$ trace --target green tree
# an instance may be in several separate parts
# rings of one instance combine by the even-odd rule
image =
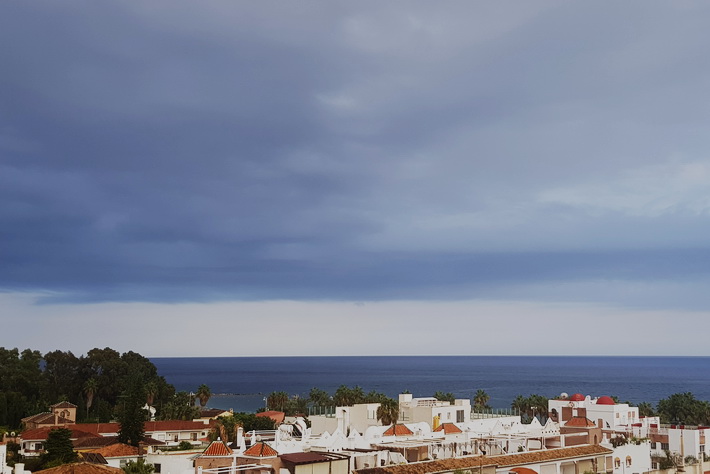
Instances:
[[[144,424],[148,416],[147,412],[143,408],[145,401],[145,390],[141,372],[134,372],[132,375],[128,376],[125,383],[126,389],[123,394],[117,409],[117,417],[119,424],[118,439],[120,442],[136,446],[142,441],[145,435]]]
[[[205,407],[212,395],[209,387],[205,384],[201,384],[197,389],[196,396],[199,401],[201,407]]]
[[[140,458],[136,461],[128,461],[122,469],[127,474],[152,474],[154,471],[154,465],[146,462],[143,458]]]
[[[649,417],[656,416],[656,415],[655,411],[651,403],[646,402],[642,402],[638,404],[639,416],[645,417]]]
[[[191,420],[199,417],[199,408],[194,405],[189,393],[182,391],[174,394],[170,401],[164,404],[158,415],[158,419],[163,420]]]
[[[455,403],[455,396],[450,392],[445,393],[440,391],[438,391],[434,393],[434,398],[441,401],[448,401],[452,404]]]
[[[146,397],[146,404],[152,407],[156,397],[159,393],[159,388],[157,383],[154,380],[147,383],[145,387]]]
[[[483,389],[478,389],[473,398],[473,404],[475,409],[489,409],[488,401],[490,400],[490,396]]]
[[[86,381],[83,387],[84,394],[86,398],[86,403],[87,419],[88,415],[91,405],[92,407],[94,397],[98,389],[98,384],[95,378],[91,378]]]
[[[399,418],[399,404],[395,399],[388,398],[387,400],[383,400],[380,405],[377,409],[376,415],[378,420],[380,420],[383,426],[390,425],[390,424],[395,425]]]
[[[324,407],[327,406],[333,406],[333,400],[331,396],[325,391],[321,389],[315,387],[310,390],[308,399],[311,405],[314,406]]]
[[[42,464],[44,468],[54,467],[62,464],[74,462],[78,459],[78,454],[74,451],[71,439],[71,430],[64,428],[57,428],[49,431],[45,445],[45,452],[42,459]]]
[[[267,405],[270,410],[280,411],[284,411],[289,399],[289,394],[283,391],[273,392],[267,396]]]
[[[691,424],[698,425],[710,423],[710,404],[706,401],[697,400],[691,392],[677,393],[659,401],[657,406],[657,410],[662,422],[667,423]]]

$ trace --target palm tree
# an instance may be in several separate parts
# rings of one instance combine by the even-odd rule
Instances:
[[[90,377],[85,383],[83,389],[86,399],[87,419],[88,417],[89,409],[93,403],[93,399],[95,395],[98,390],[98,383],[96,379]]]
[[[155,398],[158,393],[158,388],[157,384],[153,381],[147,383],[145,387],[146,395],[146,403],[148,406],[152,406],[154,402]]]
[[[529,407],[529,400],[525,397],[521,395],[517,395],[511,404],[511,408],[517,411],[520,416],[526,415]]]
[[[473,403],[475,408],[481,409],[485,409],[490,408],[488,405],[488,401],[490,400],[490,396],[482,389],[478,389],[473,398]]]
[[[273,392],[267,397],[267,404],[269,409],[277,411],[283,411],[289,400],[289,394],[283,391]]]
[[[201,407],[205,407],[212,394],[209,387],[205,384],[201,384],[198,388],[195,394],[199,400]]]
[[[377,419],[381,421],[383,426],[390,425],[396,425],[399,417],[399,405],[397,401],[388,397],[387,399],[382,401],[377,409],[376,416],[377,414]]]

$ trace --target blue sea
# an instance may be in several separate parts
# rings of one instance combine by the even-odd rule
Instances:
[[[564,392],[596,396],[610,395],[635,404],[646,401],[655,404],[661,399],[678,392],[691,392],[700,400],[710,400],[710,357],[556,357],[498,356],[371,356],[367,357],[246,357],[224,358],[151,358],[160,373],[178,390],[195,391],[200,384],[207,384],[215,395],[208,402],[209,407],[253,412],[264,405],[264,397],[273,391],[284,391],[292,395],[307,396],[311,388],[318,387],[332,394],[340,385],[361,386],[365,392],[375,390],[393,397],[408,389],[415,397],[432,396],[435,391],[451,392],[458,398],[471,398],[478,389],[484,389],[491,397],[489,404],[495,408],[509,408],[512,400],[518,395],[539,394],[552,397]]]

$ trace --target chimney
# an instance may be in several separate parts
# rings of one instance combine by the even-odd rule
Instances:
[[[237,448],[240,450],[244,449],[245,445],[244,440],[244,432],[242,427],[240,425],[237,430],[237,440],[236,438],[237,444]]]

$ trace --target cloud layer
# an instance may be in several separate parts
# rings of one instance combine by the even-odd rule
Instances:
[[[705,60],[710,6],[696,2],[643,4],[536,2],[452,3],[310,2],[140,2],[5,3],[0,9],[0,60],[0,288],[10,292],[40,292],[44,302],[206,302],[219,300],[444,301],[484,299],[612,304],[620,307],[707,310],[710,302],[702,289],[708,282],[710,186],[710,109],[707,104],[710,64]]]

